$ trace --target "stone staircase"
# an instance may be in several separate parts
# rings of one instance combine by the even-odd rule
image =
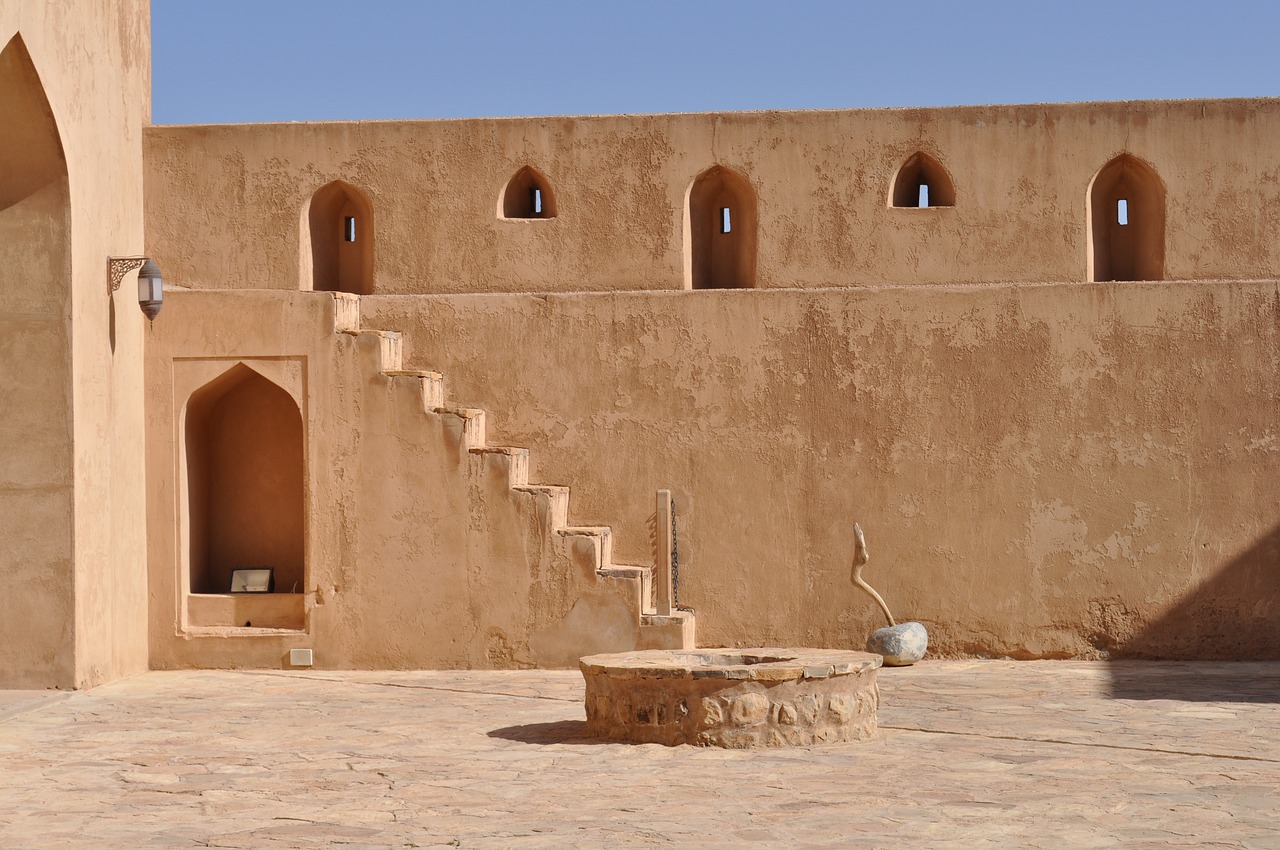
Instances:
[[[521,447],[489,445],[486,437],[486,412],[481,409],[448,405],[441,372],[403,369],[403,339],[400,332],[360,328],[359,297],[335,292],[335,331],[357,337],[376,348],[377,369],[393,383],[416,385],[412,388],[420,397],[424,414],[451,418],[460,424],[460,448],[471,462],[485,466],[496,464],[505,472],[507,485],[516,497],[534,500],[540,515],[547,517],[548,543],[559,547],[576,560],[586,559],[600,583],[624,582],[631,597],[637,600],[640,621],[638,645],[630,649],[692,649],[695,645],[695,617],[691,610],[672,610],[670,614],[659,614],[655,605],[655,566],[614,563],[612,529],[607,526],[580,526],[569,523],[570,487],[559,485],[536,484],[529,481],[529,449]]]

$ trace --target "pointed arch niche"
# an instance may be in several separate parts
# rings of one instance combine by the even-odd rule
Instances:
[[[189,624],[200,626],[302,628],[302,595],[305,587],[304,436],[300,406],[288,391],[241,361],[193,391],[185,407],[181,429],[185,506],[183,543],[186,549]],[[232,571],[237,568],[272,566],[276,594],[230,594]],[[227,595],[223,600],[198,600],[198,595]],[[205,372],[222,364],[204,363]]]
[[[1091,181],[1088,191],[1088,244],[1087,275],[1090,281],[1129,281],[1162,280],[1164,274],[1165,186],[1156,171],[1147,163],[1129,154],[1121,154],[1103,166]]]
[[[557,217],[557,207],[554,193],[548,180],[542,173],[530,166],[523,166],[508,181],[503,190],[498,204],[498,217],[506,219],[544,219]]]
[[[890,199],[891,206],[898,208],[918,208],[951,207],[955,205],[956,195],[950,175],[938,160],[923,152],[915,152],[899,168],[893,180]]]
[[[755,287],[757,239],[757,204],[755,192],[744,176],[726,167],[716,165],[699,174],[691,184],[686,197],[685,222],[685,263],[686,287],[694,289],[727,288],[750,288]]]
[[[304,231],[310,242],[311,289],[318,291],[336,291],[354,294],[372,294],[373,287],[375,235],[373,206],[363,192],[343,180],[335,180],[318,189],[312,196],[303,212]]]
[[[6,401],[5,417],[0,417],[0,473],[7,483],[0,493],[0,507],[10,528],[27,530],[6,535],[0,568],[0,687],[38,688],[67,687],[83,678],[77,671],[103,654],[72,652],[78,612],[83,615],[86,594],[74,592],[73,524],[69,510],[49,511],[50,504],[71,503],[69,481],[75,480],[71,421],[71,337],[72,223],[67,164],[56,118],[35,65],[21,34],[0,44],[0,275],[0,393]],[[89,310],[101,310],[105,325],[107,302],[86,296]],[[95,263],[82,270],[88,280],[94,267],[105,274],[105,255],[102,267]],[[98,446],[106,458],[114,449]]]

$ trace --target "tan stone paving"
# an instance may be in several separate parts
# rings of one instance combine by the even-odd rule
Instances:
[[[510,847],[1067,848],[1227,847],[1280,850],[1280,664],[1203,665],[939,661],[882,673],[881,735],[876,741],[802,749],[740,751],[594,743],[584,737],[581,676],[562,672],[155,672],[55,701],[36,695],[4,703],[26,707],[0,719],[0,848],[305,848]]]

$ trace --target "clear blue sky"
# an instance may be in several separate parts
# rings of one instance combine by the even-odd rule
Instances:
[[[1280,93],[1280,1],[989,0],[846,2],[787,0],[640,0],[485,2],[481,0],[152,0],[154,122],[188,123],[870,107],[1168,98],[1274,96]]]

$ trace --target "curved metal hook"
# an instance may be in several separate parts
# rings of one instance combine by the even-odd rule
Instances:
[[[870,595],[878,604],[888,619],[890,626],[896,626],[896,623],[887,605],[879,593],[861,578],[861,570],[869,560],[864,533],[856,522],[854,528],[855,541],[852,574],[852,581]]]

